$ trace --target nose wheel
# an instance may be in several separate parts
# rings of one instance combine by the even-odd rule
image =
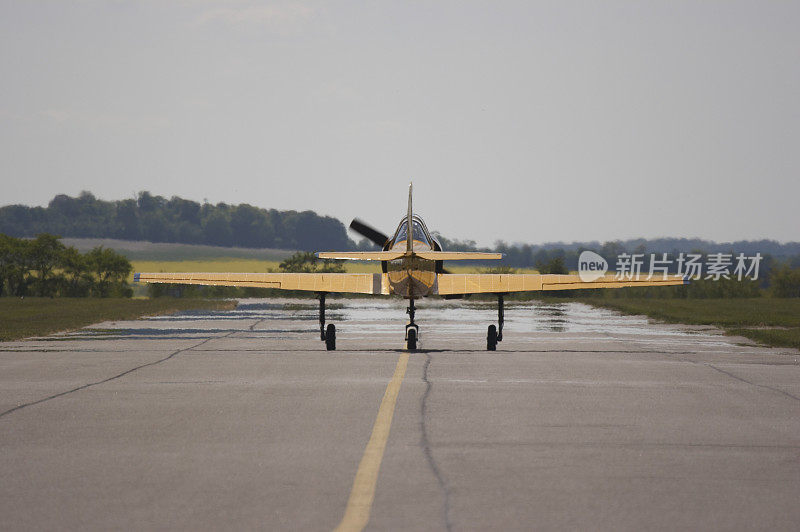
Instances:
[[[489,325],[487,332],[487,351],[496,351],[497,343],[502,341],[503,337],[504,313],[504,297],[502,294],[498,294],[498,326],[493,325]]]
[[[406,346],[407,350],[412,351],[417,350],[417,328],[407,326],[406,331]]]
[[[409,322],[406,326],[405,331],[406,350],[412,351],[416,350],[419,336],[419,327],[414,323],[415,315],[415,302],[413,298],[409,300],[409,306],[406,311],[409,315]]]

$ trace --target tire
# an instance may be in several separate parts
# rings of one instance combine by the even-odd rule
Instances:
[[[488,327],[487,336],[487,351],[495,351],[497,344],[497,331],[496,326],[493,324]]]
[[[411,351],[417,349],[417,334],[415,328],[409,328],[407,334],[407,349]]]
[[[327,325],[325,341],[327,350],[331,351],[336,349],[336,332],[334,324],[329,324]]]

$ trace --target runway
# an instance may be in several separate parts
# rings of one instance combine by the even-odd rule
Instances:
[[[327,352],[319,338],[315,300],[243,300],[235,311],[190,313],[126,322],[103,323],[71,334],[0,344],[0,513],[3,529],[217,529],[309,530],[356,529],[365,521],[367,530],[552,530],[799,529],[800,520],[800,352],[758,347],[710,328],[658,324],[581,304],[507,303],[505,338],[496,352],[485,352],[486,327],[497,318],[492,303],[420,301],[417,308],[421,351],[406,354],[403,348],[404,301],[330,299],[329,321],[337,325],[337,352]]]

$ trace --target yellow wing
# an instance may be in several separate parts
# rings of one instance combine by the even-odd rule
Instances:
[[[665,278],[660,274],[648,280],[645,275],[637,279],[616,279],[613,274],[606,275],[594,281],[583,282],[577,274],[564,275],[546,274],[438,274],[437,282],[439,295],[445,295],[479,293],[499,293],[531,291],[585,289],[596,288],[616,288],[638,286],[667,286],[689,284],[682,276],[670,275]]]
[[[135,273],[133,282],[205,285],[218,286],[253,287],[304,291],[373,294],[389,294],[388,286],[382,274],[356,273]]]

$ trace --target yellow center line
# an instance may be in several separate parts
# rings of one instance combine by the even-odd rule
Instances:
[[[371,436],[368,442],[356,473],[344,516],[334,531],[361,531],[368,523],[379,471],[390,430],[397,398],[406,370],[409,357],[409,353],[402,353],[399,358],[394,374],[385,391],[373,428]]]

